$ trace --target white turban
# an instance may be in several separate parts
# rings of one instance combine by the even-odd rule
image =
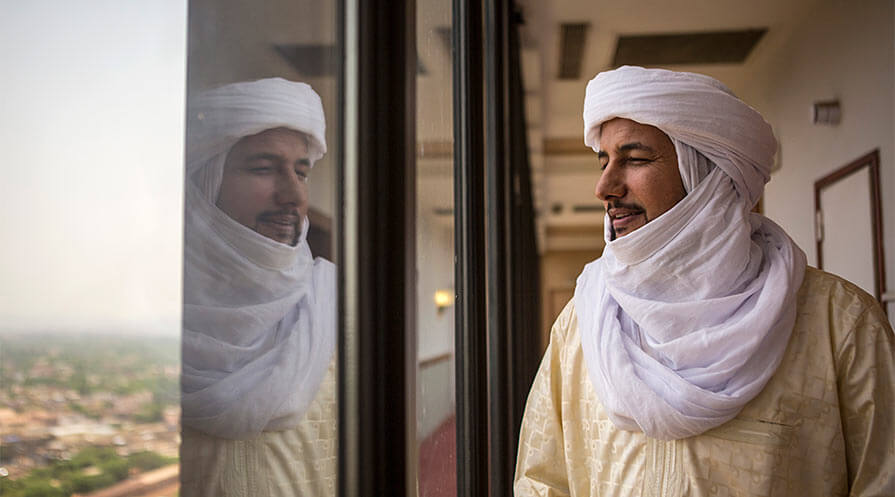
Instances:
[[[757,202],[768,180],[777,144],[770,126],[759,113],[739,99],[725,86],[713,78],[700,74],[627,66],[601,73],[588,82],[584,106],[585,143],[596,151],[599,144],[599,124],[618,117],[657,127],[668,135],[694,147],[728,175],[751,209]]]
[[[232,146],[243,137],[254,135],[269,129],[283,127],[304,133],[309,139],[309,157],[312,165],[326,153],[325,132],[325,117],[320,97],[309,85],[280,78],[270,78],[257,81],[234,83],[204,92],[190,99],[188,109],[188,133],[186,141],[186,164],[187,176],[195,175],[195,182],[210,201],[215,202],[221,183],[223,171],[223,161],[208,161],[213,158],[226,156]]]
[[[307,134],[311,161],[318,159],[325,153],[324,118],[320,97],[307,85],[277,78],[226,85],[190,99],[187,142],[183,333],[182,418],[184,424],[215,436],[235,439],[250,438],[265,430],[282,430],[298,424],[314,397],[331,361],[335,343],[335,272],[333,264],[321,259],[314,260],[306,240],[308,221],[304,218],[298,244],[290,246],[268,238],[239,223],[216,207],[226,157],[231,147],[242,138],[281,126]]]
[[[678,439],[700,434],[735,417],[746,404],[759,393],[778,367],[794,325],[796,295],[804,273],[805,255],[777,224],[749,210],[759,199],[771,167],[776,144],[769,125],[757,113],[716,80],[702,75],[631,66],[600,74],[588,83],[584,107],[585,143],[597,150],[601,123],[619,117],[656,127],[672,138],[687,196],[666,212],[630,234],[611,241],[608,235],[603,257],[587,265],[577,280],[574,301],[581,331],[584,356],[592,384],[613,423],[621,429],[640,431],[653,438]]]

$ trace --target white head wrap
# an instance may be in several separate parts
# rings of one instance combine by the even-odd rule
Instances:
[[[595,390],[615,426],[661,439],[678,439],[700,434],[735,417],[746,403],[758,394],[776,370],[784,352],[795,321],[795,299],[806,265],[804,254],[777,224],[749,210],[759,199],[770,170],[776,145],[770,126],[757,113],[716,80],[702,75],[632,67],[624,67],[597,75],[587,86],[584,109],[585,143],[597,150],[601,123],[619,117],[656,127],[672,138],[687,196],[665,213],[626,236],[610,241],[608,228],[603,257],[587,265],[579,277],[574,298],[581,331],[584,357]]]
[[[298,424],[314,397],[331,361],[335,342],[335,280],[333,264],[321,259],[313,260],[307,241],[308,221],[304,218],[298,242],[294,247],[270,239],[235,221],[215,206],[229,149],[242,138],[281,126],[307,134],[312,162],[325,154],[324,115],[320,97],[307,85],[277,78],[228,85],[197,95],[188,106],[187,165],[184,270],[182,420],[185,425],[223,438],[250,438],[265,430],[284,429]]]

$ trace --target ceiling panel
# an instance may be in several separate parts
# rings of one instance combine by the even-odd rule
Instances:
[[[625,35],[618,37],[613,63],[615,67],[626,65],[651,66],[663,65],[694,64],[743,63],[755,46],[767,32],[766,28],[742,30],[667,34]]]

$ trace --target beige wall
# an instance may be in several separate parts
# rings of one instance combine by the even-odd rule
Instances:
[[[559,312],[571,296],[574,289],[576,279],[585,265],[601,255],[601,250],[586,250],[584,251],[550,251],[543,254],[540,261],[541,265],[542,339],[542,350],[546,348],[549,338],[550,329]]]
[[[434,300],[436,290],[454,291],[454,275],[453,218],[448,216],[435,215],[434,207],[450,207],[452,203],[452,184],[449,166],[441,174],[432,171],[441,171],[439,161],[420,160],[417,181],[417,282],[417,306],[416,310],[418,359],[420,363],[417,380],[417,430],[420,441],[428,436],[455,412],[454,351],[454,306],[448,307],[439,313]]]
[[[813,183],[819,178],[876,148],[880,150],[885,253],[888,268],[887,287],[895,290],[895,157],[893,153],[893,100],[893,63],[895,59],[893,2],[889,0],[865,0],[854,2],[822,0],[780,49],[759,54],[762,60],[754,61],[758,69],[754,84],[743,96],[761,112],[773,126],[781,144],[780,157],[781,169],[773,175],[765,193],[765,214],[784,227],[806,253],[810,264],[816,265],[817,258],[814,238]],[[811,123],[811,109],[813,101],[839,99],[842,107],[842,122],[837,126],[819,126]],[[889,315],[895,315],[895,308],[890,304]]]

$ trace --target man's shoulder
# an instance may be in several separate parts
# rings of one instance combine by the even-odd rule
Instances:
[[[824,318],[828,320],[831,328],[834,332],[847,333],[856,326],[859,321],[869,319],[878,321],[887,322],[878,301],[856,285],[841,277],[812,267],[807,267],[803,281],[799,291],[797,311],[801,319],[807,318],[816,323],[820,319]]]
[[[551,330],[551,335],[556,335],[564,341],[567,341],[570,337],[578,332],[578,320],[575,308],[575,299],[573,296],[564,307],[555,320]]]
[[[865,308],[879,305],[875,298],[853,283],[837,275],[809,266],[805,269],[805,275],[799,293],[800,301],[809,296],[824,296],[841,303],[852,303]]]

